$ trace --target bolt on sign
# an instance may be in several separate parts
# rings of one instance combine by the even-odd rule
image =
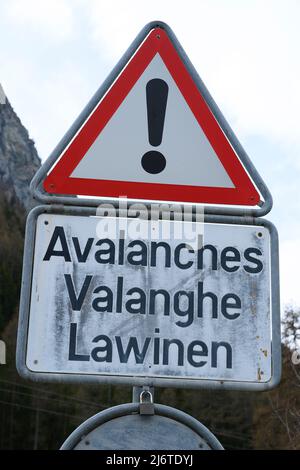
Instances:
[[[56,214],[44,205],[31,212],[27,226],[24,272],[26,282],[23,286],[18,346],[18,368],[21,375],[38,380],[74,380],[134,384],[150,383],[161,386],[220,387],[252,389],[268,389],[278,382],[280,374],[280,348],[278,300],[277,241],[276,230],[268,221],[253,218],[253,223],[248,223],[241,217],[224,223],[224,218],[207,217],[205,223],[158,220],[152,221],[137,219],[95,217],[95,210],[72,208]],[[194,241],[186,234],[192,231],[195,235]]]

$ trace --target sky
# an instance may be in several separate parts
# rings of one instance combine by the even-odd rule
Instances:
[[[300,142],[299,121],[300,97],[299,89],[300,77],[300,0],[188,0],[184,2],[176,0],[122,0],[0,0],[0,82],[12,105],[35,142],[40,157],[45,160],[145,24],[153,20],[163,20],[172,28],[202,79],[270,190],[274,200],[274,206],[267,218],[275,224],[279,232],[280,244],[280,268],[282,305],[300,306],[300,288],[298,271],[300,267]]]

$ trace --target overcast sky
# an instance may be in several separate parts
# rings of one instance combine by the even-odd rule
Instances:
[[[0,81],[12,105],[33,138],[43,161],[49,154],[103,81],[142,27],[151,20],[160,19],[171,26],[200,75],[271,191],[274,199],[274,208],[267,217],[278,227],[280,239],[281,289],[283,303],[300,304],[300,218],[300,143],[299,120],[300,98],[300,0],[188,0],[184,1],[172,0],[122,0],[0,0]]]

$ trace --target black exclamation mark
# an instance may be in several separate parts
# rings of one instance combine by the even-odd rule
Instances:
[[[168,85],[163,79],[151,79],[146,86],[147,110],[149,144],[155,147],[160,145],[162,141],[168,94]],[[166,165],[166,159],[163,154],[154,150],[152,150],[145,153],[142,158],[141,163],[144,170],[149,173],[154,174],[162,172]]]

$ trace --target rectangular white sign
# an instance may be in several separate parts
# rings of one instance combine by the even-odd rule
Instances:
[[[33,250],[34,254],[28,299],[28,313],[21,312],[21,323],[27,324],[27,331],[18,334],[24,338],[18,341],[19,357],[24,356],[24,364],[18,366],[20,372],[31,377],[39,375],[48,379],[62,377],[111,382],[117,377],[125,383],[141,383],[152,379],[155,385],[183,384],[194,386],[224,385],[244,384],[243,388],[257,383],[261,389],[267,388],[274,379],[272,356],[274,349],[272,314],[271,257],[272,235],[268,224],[250,225],[209,222],[204,223],[136,220],[42,213],[37,215]],[[23,306],[28,297],[22,288]]]

